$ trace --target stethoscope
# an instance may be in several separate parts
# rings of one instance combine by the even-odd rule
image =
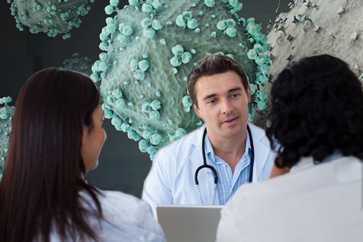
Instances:
[[[194,176],[195,184],[198,185],[199,185],[198,176],[199,172],[203,169],[206,168],[211,170],[213,174],[214,178],[214,183],[217,184],[218,182],[218,175],[216,169],[212,166],[207,164],[206,160],[205,149],[205,140],[207,132],[207,129],[205,128],[203,133],[202,144],[203,164],[196,169]],[[250,159],[251,163],[250,166],[249,183],[251,183],[253,179],[252,178],[253,174],[254,160],[254,147],[253,140],[250,128],[247,124],[248,137],[250,142],[250,150],[249,148],[250,155]]]

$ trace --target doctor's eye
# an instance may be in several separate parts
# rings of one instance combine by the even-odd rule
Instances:
[[[208,104],[214,104],[218,101],[217,100],[216,98],[209,98],[211,99],[207,99],[206,102]]]
[[[230,96],[230,97],[235,98],[242,96],[241,95],[241,93],[232,93]]]

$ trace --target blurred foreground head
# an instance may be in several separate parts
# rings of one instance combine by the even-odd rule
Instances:
[[[327,55],[319,55],[305,58],[286,67],[275,79],[271,91],[271,108],[269,116],[270,124],[267,133],[273,147],[278,153],[275,165],[280,168],[291,168],[303,157],[312,157],[318,163],[335,152],[339,152],[345,156],[354,156],[362,160],[363,156],[363,95],[361,83],[345,62],[335,57]]]

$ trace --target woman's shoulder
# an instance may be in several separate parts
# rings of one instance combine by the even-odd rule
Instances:
[[[139,214],[145,213],[150,209],[148,204],[142,200],[132,195],[117,191],[106,191],[98,189],[97,197],[100,203],[104,215],[107,219],[111,216],[116,216],[122,213],[122,217],[126,217],[131,214],[135,218]],[[92,200],[90,195],[86,192],[81,192],[81,197],[83,197],[85,206],[89,208],[96,209],[95,205]]]
[[[99,198],[101,202],[109,203],[111,204],[128,203],[132,206],[140,205],[143,204],[142,200],[132,195],[124,193],[119,191],[99,190],[100,192]]]
[[[141,213],[149,211],[149,205],[145,202],[134,196],[122,192],[114,191],[101,191],[101,195],[98,196],[104,213],[108,213],[109,212],[113,214],[120,213],[124,216],[128,214],[135,216]]]
[[[135,196],[116,191],[100,191],[98,198],[100,202],[104,218],[102,225],[102,230],[107,242],[114,235],[121,236],[128,236],[142,238],[140,241],[164,241],[163,232],[153,216],[152,211],[149,205]],[[135,239],[131,241],[139,241]]]

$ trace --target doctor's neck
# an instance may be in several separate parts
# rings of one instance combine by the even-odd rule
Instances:
[[[245,151],[245,147],[247,135],[247,128],[242,129],[242,133],[239,133],[233,136],[221,136],[212,132],[207,131],[207,135],[210,142],[213,148],[214,153],[228,163],[233,170],[244,153]]]

